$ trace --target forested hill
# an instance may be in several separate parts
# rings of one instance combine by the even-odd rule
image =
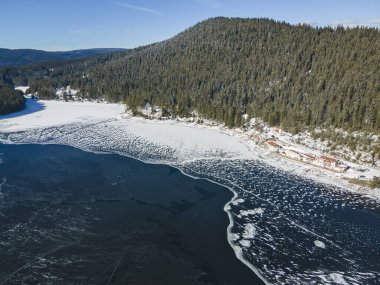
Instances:
[[[78,50],[66,51],[61,51],[55,52],[38,50],[30,49],[6,49],[0,48],[0,66],[15,65],[19,65],[35,63],[39,62],[56,61],[60,61],[78,59],[103,54],[115,52],[123,50],[124,49],[110,48],[99,48]]]
[[[195,109],[205,116],[225,122],[229,126],[241,126],[243,113],[253,117],[261,117],[272,125],[281,125],[286,129],[295,131],[309,127],[333,126],[350,130],[365,130],[379,132],[380,125],[380,33],[377,29],[365,28],[315,28],[305,25],[292,26],[286,23],[265,19],[241,19],[215,18],[200,23],[169,40],[134,50],[85,60],[54,67],[53,72],[50,66],[34,67],[23,72],[8,70],[3,75],[3,80],[28,80],[32,88],[46,97],[53,96],[53,88],[70,85],[81,90],[83,95],[95,98],[102,97],[112,101],[124,101],[131,107],[143,106],[145,102],[163,107],[173,115],[186,116]]]

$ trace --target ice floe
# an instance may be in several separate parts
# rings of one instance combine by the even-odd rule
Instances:
[[[343,277],[343,275],[339,273],[330,273],[329,275],[331,279],[332,279],[335,284],[347,284],[347,283]]]
[[[250,247],[251,243],[249,240],[241,240],[239,243],[244,247]]]
[[[240,213],[241,216],[246,216],[250,215],[261,214],[263,213],[263,209],[261,208],[254,208],[256,209],[245,210],[241,210]]]
[[[238,240],[240,238],[238,234],[234,233],[230,233],[228,237],[230,239],[228,240],[234,241]]]
[[[235,206],[239,204],[239,203],[243,203],[245,200],[240,198],[235,200],[231,203]]]
[[[244,231],[242,236],[246,239],[250,239],[254,238],[254,237],[256,233],[256,229],[254,225],[252,224],[246,224],[244,228]]]
[[[317,240],[315,240],[314,243],[316,247],[323,248],[323,249],[326,248],[325,243],[321,241]]]

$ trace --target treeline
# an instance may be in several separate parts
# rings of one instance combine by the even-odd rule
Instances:
[[[0,115],[1,115],[20,110],[24,107],[24,98],[22,94],[22,92],[14,90],[14,87],[9,85],[0,84]]]
[[[267,19],[241,19],[215,18],[200,23],[167,41],[129,51],[73,62],[58,66],[30,66],[23,70],[8,69],[4,80],[19,81],[27,80],[32,89],[41,93],[43,97],[54,97],[53,88],[70,85],[79,90],[85,96],[93,98],[104,98],[111,101],[123,101],[133,108],[148,103],[163,107],[173,115],[187,116],[191,111],[196,110],[206,117],[220,121],[231,127],[243,125],[242,115],[247,114],[251,117],[260,117],[271,125],[277,125],[294,132],[308,128],[331,126],[348,130],[364,130],[377,133],[380,129],[380,31],[370,28],[314,28],[307,25],[292,25]]]

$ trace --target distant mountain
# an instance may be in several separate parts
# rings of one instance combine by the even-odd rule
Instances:
[[[21,65],[41,62],[54,61],[64,61],[89,57],[104,54],[125,50],[120,48],[102,48],[86,49],[67,51],[59,51],[55,52],[39,50],[29,49],[4,49],[0,48],[0,66]]]

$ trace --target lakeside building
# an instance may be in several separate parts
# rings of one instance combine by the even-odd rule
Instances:
[[[313,154],[309,153],[300,152],[296,150],[288,148],[284,148],[275,141],[275,140],[271,139],[264,142],[270,151],[275,152],[287,157],[300,161],[304,163],[317,165],[317,166],[332,170],[334,171],[343,172],[348,169],[348,166],[343,163],[343,162],[339,160],[325,155],[317,156]]]
[[[318,165],[327,168],[337,171],[341,172],[345,171],[348,167],[341,161],[337,159],[331,157],[325,156],[327,155],[323,155],[319,157],[316,163]]]
[[[331,167],[333,168],[337,166],[338,164],[338,160],[334,158],[323,155],[319,157],[319,161],[322,166],[327,167]]]

